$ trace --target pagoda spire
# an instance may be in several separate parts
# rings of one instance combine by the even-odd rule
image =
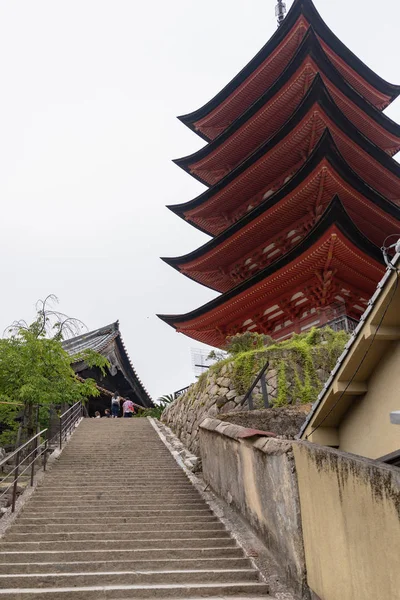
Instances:
[[[284,1],[282,0],[278,0],[278,2],[275,8],[275,14],[277,18],[278,26],[279,27],[283,21],[285,17],[286,13],[286,5]]]

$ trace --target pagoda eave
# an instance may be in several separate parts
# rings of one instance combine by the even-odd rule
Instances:
[[[325,134],[305,164],[292,179],[276,193],[240,219],[222,233],[192,252],[180,257],[163,259],[171,266],[186,276],[215,291],[224,292],[233,287],[242,279],[252,274],[281,255],[285,248],[290,248],[306,235],[307,231],[317,222],[323,209],[331,202],[337,189],[342,202],[359,229],[376,245],[381,246],[386,236],[400,227],[400,208],[383,197],[363,182],[349,167],[338,152],[329,133]],[[232,266],[240,260],[236,268]]]
[[[235,329],[242,316],[246,314],[259,314],[262,308],[262,317],[269,314],[269,309],[275,305],[277,298],[283,294],[292,298],[294,290],[302,290],[306,282],[315,277],[322,282],[330,280],[333,286],[335,278],[341,281],[341,286],[357,289],[362,295],[363,301],[368,299],[384,270],[383,259],[379,248],[373,245],[354,225],[340,202],[336,200],[329,208],[319,222],[303,241],[284,256],[256,275],[198,309],[184,315],[159,315],[161,319],[179,331],[211,345],[220,345],[218,330],[226,336]],[[334,297],[344,292],[333,287]],[[319,308],[319,303],[316,299],[312,308]],[[357,298],[356,303],[362,301]]]
[[[269,139],[282,126],[301,101],[301,95],[295,93],[299,86],[306,91],[315,77],[320,74],[330,94],[335,97],[335,102],[350,120],[354,118],[357,123],[361,133],[392,157],[400,148],[400,126],[370,104],[352,87],[347,82],[326,56],[314,32],[310,29],[293,59],[275,83],[247,110],[210,143],[192,154],[172,161],[203,184],[209,186],[220,180],[231,169],[259,146],[258,139]],[[231,164],[227,168],[227,159]]]
[[[211,100],[199,109],[193,112],[179,117],[182,122],[206,140],[214,139],[221,131],[210,135],[207,131],[208,124],[213,114],[230,111],[231,115],[230,119],[225,116],[231,122],[247,109],[254,100],[269,86],[262,79],[263,67],[268,67],[271,73],[271,60],[275,60],[277,55],[282,55],[283,59],[282,46],[284,42],[287,46],[291,36],[291,30],[297,28],[305,32],[309,25],[313,27],[325,50],[337,68],[345,74],[350,84],[354,87],[372,103],[380,109],[384,108],[400,94],[400,86],[386,82],[369,68],[342,43],[325,24],[310,0],[295,0],[286,18],[272,37],[253,59],[247,64],[233,80],[229,83]],[[302,39],[298,36],[295,47],[292,40],[292,50],[285,49],[286,60],[290,60]],[[279,76],[279,71],[274,78]]]
[[[335,140],[338,139],[347,151],[345,159],[351,163],[353,158],[358,165],[362,160],[362,167],[368,185],[375,188],[393,201],[400,199],[400,165],[361,134],[338,108],[329,95],[319,75],[315,80],[307,95],[293,115],[275,136],[264,144],[219,182],[189,202],[173,206],[171,210],[211,235],[218,235],[222,228],[208,223],[208,219],[217,224],[213,207],[223,199],[224,211],[228,214],[239,207],[238,202],[250,201],[253,195],[260,193],[262,189],[273,183],[273,178],[268,180],[264,177],[273,172],[271,168],[272,162],[276,171],[275,177],[284,176],[285,170],[290,169],[289,160],[296,163],[291,166],[297,170],[300,166],[296,161],[302,150],[300,143],[294,136],[294,132],[302,129],[308,133],[303,136],[304,151],[310,150],[309,136],[313,136],[315,145],[325,129],[329,129]],[[247,182],[251,173],[260,169],[263,164],[264,178],[253,179],[255,187],[249,187]],[[320,134],[312,124],[318,108],[320,124]],[[285,146],[284,154],[287,165],[284,167],[280,154]],[[293,151],[289,151],[289,144],[293,144]],[[385,193],[387,188],[392,197]]]

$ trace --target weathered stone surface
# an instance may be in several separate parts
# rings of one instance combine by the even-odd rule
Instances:
[[[229,401],[231,402],[228,402],[222,407],[220,412],[223,414],[225,413],[229,413],[231,411],[235,409],[236,405],[233,401]]]
[[[218,392],[219,396],[226,396],[229,392],[229,388],[223,387],[221,387]]]
[[[232,374],[233,368],[232,363],[227,363],[222,366],[218,375],[212,371],[207,372],[206,379],[202,381],[201,385],[193,384],[186,393],[173,402],[163,413],[162,422],[172,429],[190,451],[197,455],[199,454],[199,425],[207,416],[214,417],[220,415],[225,421],[231,415],[235,416],[236,423],[245,425],[246,418],[252,419],[252,428],[271,431],[280,435],[286,431],[289,438],[294,438],[294,428],[298,434],[298,418],[293,421],[279,418],[272,418],[270,427],[264,426],[262,418],[247,416],[267,412],[262,410],[248,412],[248,402],[242,405],[244,395],[237,392]],[[266,372],[267,390],[271,404],[277,396],[278,390],[277,373],[276,369],[272,368]],[[263,402],[261,385],[260,383],[254,389],[253,394],[254,408],[259,409],[263,408]],[[291,382],[287,380],[287,386],[291,387]]]

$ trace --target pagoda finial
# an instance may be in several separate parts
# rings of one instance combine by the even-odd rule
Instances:
[[[286,5],[284,1],[282,0],[278,0],[278,3],[275,8],[275,14],[277,18],[278,26],[279,27],[283,21],[285,17],[286,13]]]

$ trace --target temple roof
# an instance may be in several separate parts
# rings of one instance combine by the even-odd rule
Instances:
[[[80,373],[87,369],[87,365],[83,362],[79,356],[86,350],[92,350],[106,357],[111,362],[111,374],[113,369],[120,370],[127,381],[143,402],[143,406],[152,406],[152,401],[150,396],[138,376],[135,369],[132,364],[123,342],[119,326],[119,321],[64,341],[63,346],[64,350],[72,357],[77,356],[77,361],[72,364],[76,373]]]
[[[179,331],[202,342],[217,346],[222,345],[230,327],[250,314],[263,311],[264,316],[268,311],[268,306],[274,305],[282,294],[287,294],[292,290],[299,290],[310,284],[310,279],[321,269],[332,273],[349,287],[359,290],[368,298],[384,270],[382,254],[379,248],[373,244],[358,230],[337,197],[329,206],[320,220],[305,238],[289,252],[244,282],[194,311],[180,315],[158,315],[161,319]]]
[[[342,202],[355,224],[374,244],[381,246],[386,236],[399,227],[400,215],[400,208],[371,188],[350,168],[337,149],[331,136],[327,130],[303,166],[290,181],[223,232],[199,248],[183,256],[172,258],[162,258],[165,262],[187,276],[215,290],[223,292],[235,286],[235,282],[232,278],[232,266],[236,261],[240,261],[242,269],[249,277],[263,265],[277,258],[276,238],[281,238],[279,242],[291,245],[299,241],[298,230],[302,231],[301,238],[306,234],[309,223],[318,219],[322,211],[335,194],[339,194]],[[254,258],[255,249],[261,245],[258,257]],[[271,259],[264,248],[270,248]],[[243,268],[248,262],[248,269]]]
[[[317,75],[309,91],[295,112],[278,133],[261,146],[219,182],[191,201],[168,208],[201,230],[211,235],[216,235],[230,225],[228,217],[223,227],[219,218],[223,210],[225,217],[246,203],[251,204],[252,197],[271,186],[276,189],[279,178],[290,178],[305,161],[326,128],[330,130],[341,152],[352,167],[365,181],[391,200],[400,202],[400,165],[364,136],[357,129],[345,116],[333,101],[319,75]]]
[[[316,74],[320,74],[329,92],[340,109],[366,137],[392,156],[400,149],[400,126],[370,104],[352,87],[347,82],[326,56],[313,30],[310,28],[290,63],[272,86],[239,117],[209,144],[192,154],[174,161],[179,166],[203,183],[208,185],[216,183],[251,152],[277,132],[298,106]]]
[[[273,82],[278,77],[285,65],[292,57],[310,25],[314,30],[330,59],[351,85],[369,101],[380,109],[384,108],[400,94],[400,86],[388,83],[371,70],[336,37],[323,21],[311,0],[295,0],[286,18],[271,38],[250,62],[212,99],[199,109],[189,114],[179,117],[181,121],[207,140],[213,139],[256,100]]]
[[[85,333],[70,339],[65,340],[63,343],[63,348],[72,356],[79,354],[89,349],[100,353],[114,340],[120,335],[119,328],[119,323],[117,320],[116,322],[93,331]]]

